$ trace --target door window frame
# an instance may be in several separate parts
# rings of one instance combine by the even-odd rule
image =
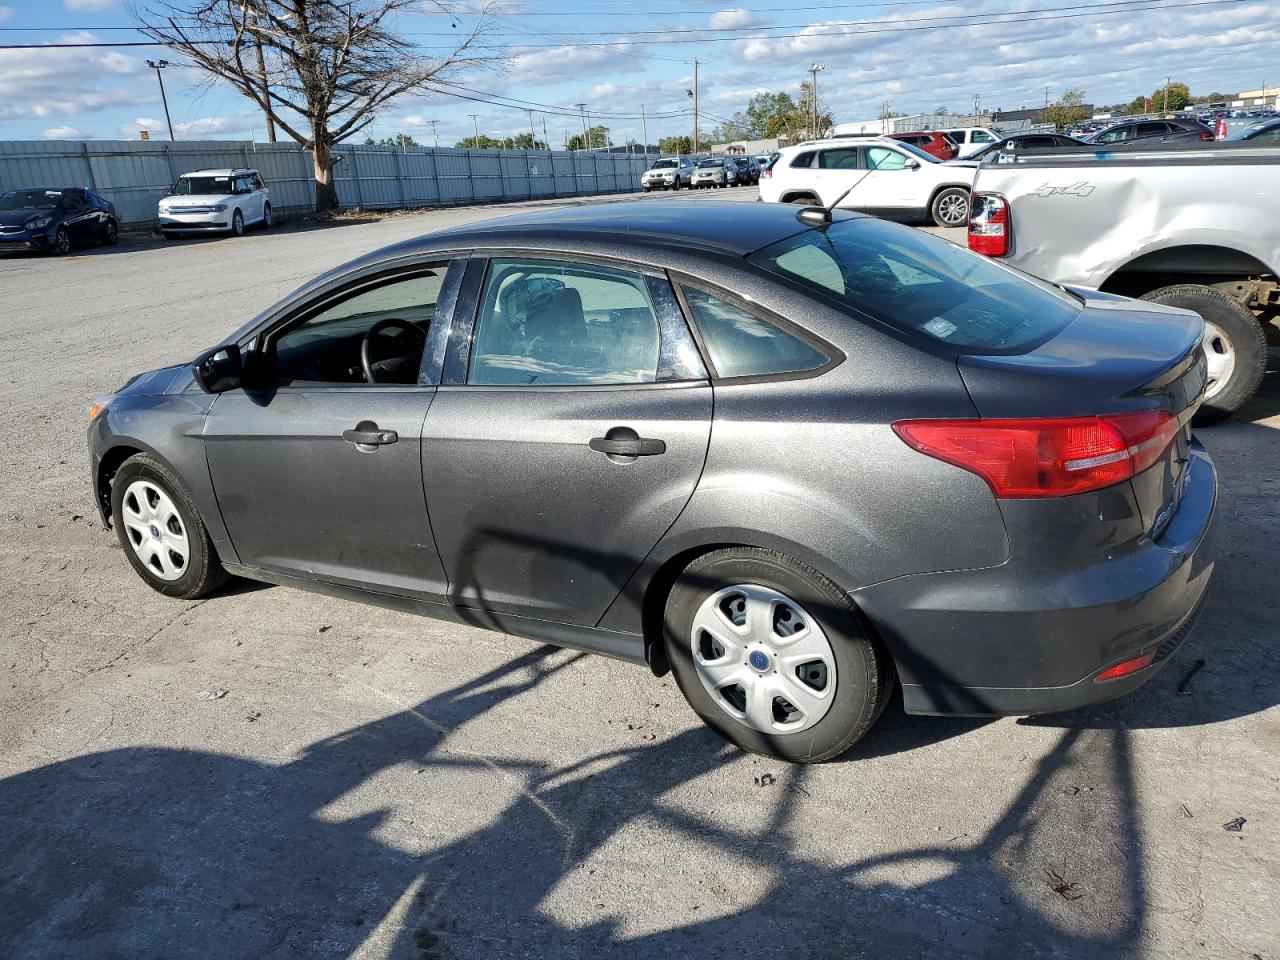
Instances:
[[[675,291],[665,271],[644,265],[586,254],[536,249],[503,249],[474,254],[470,260],[454,312],[439,383],[442,388],[464,388],[470,390],[529,391],[629,390],[706,382],[710,379],[705,360],[682,311]],[[655,381],[619,384],[472,384],[467,382],[471,354],[490,270],[494,260],[511,260],[567,266],[598,266],[630,273],[643,278],[657,320],[659,337],[659,354]]]
[[[420,362],[416,384],[310,381],[288,384],[270,383],[255,387],[251,392],[306,392],[368,389],[402,391],[436,387],[439,383],[444,348],[469,259],[469,252],[444,252],[439,254],[421,256],[389,268],[385,266],[344,276],[299,302],[290,303],[238,341],[243,351],[274,356],[275,341],[281,336],[334,305],[373,288],[444,268],[442,283]]]

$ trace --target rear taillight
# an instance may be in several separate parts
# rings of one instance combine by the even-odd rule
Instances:
[[[1205,130],[1200,132],[1200,139],[1204,141],[1211,141],[1215,139],[1215,133]]]
[[[905,420],[893,424],[894,431],[913,449],[982,476],[998,499],[1054,498],[1087,492],[1122,482],[1157,463],[1178,431],[1177,420],[1166,411],[1153,411],[1078,418],[960,420]]]
[[[1151,665],[1154,660],[1155,652],[1151,651],[1125,661],[1104,670],[1094,677],[1094,682],[1104,682],[1121,678],[1140,671]]]
[[[1225,119],[1219,119],[1215,128],[1215,140],[1225,140],[1227,136],[1227,125]]]
[[[1010,213],[1007,199],[997,194],[979,194],[972,195],[968,235],[968,245],[971,250],[992,257],[1000,257],[1008,254],[1010,247]]]
[[[767,169],[761,172],[761,178],[771,178],[772,175],[771,170]]]

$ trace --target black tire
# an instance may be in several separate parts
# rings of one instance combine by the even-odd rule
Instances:
[[[647,186],[646,186],[642,188],[644,193],[647,194],[651,192],[651,188]]]
[[[54,238],[50,246],[50,251],[56,255],[62,256],[68,254],[71,249],[71,243],[69,234],[65,227],[59,226],[56,230]]]
[[[161,230],[160,232],[163,239],[167,241],[171,241],[177,239],[177,235],[171,231]]]
[[[664,644],[677,683],[692,708],[709,726],[742,749],[797,763],[817,763],[841,754],[866,733],[883,712],[893,686],[893,672],[889,658],[876,647],[855,605],[834,583],[809,566],[776,551],[745,547],[718,550],[698,558],[681,574],[668,597],[664,617]],[[692,650],[692,622],[701,604],[719,589],[736,584],[751,584],[769,587],[791,598],[819,622],[831,643],[837,684],[830,707],[818,722],[793,734],[764,733],[739,721],[720,706],[698,676]]]
[[[165,465],[145,454],[138,454],[124,461],[114,476],[111,489],[114,526],[123,551],[138,575],[157,592],[179,599],[195,599],[205,596],[220,587],[228,578],[187,488]],[[174,503],[186,533],[190,551],[183,574],[176,580],[166,580],[158,576],[136,553],[123,519],[125,493],[131,482],[142,478],[162,489]]]
[[[274,225],[273,214],[270,203],[266,203],[264,206],[263,218],[261,226],[264,231],[269,230]]]
[[[104,225],[101,238],[102,245],[109,246],[114,246],[118,241],[118,227],[114,219],[108,219]]]
[[[961,187],[949,187],[938,192],[930,206],[930,214],[936,225],[942,227],[958,227],[963,226],[968,223],[970,194],[968,190]]]
[[[1144,295],[1141,300],[1192,310],[1215,327],[1225,343],[1219,341],[1212,330],[1206,329],[1206,349],[1231,350],[1235,358],[1234,368],[1224,384],[1203,402],[1193,421],[1195,425],[1204,426],[1222,421],[1241,408],[1257,391],[1265,373],[1268,351],[1267,337],[1262,325],[1244,305],[1221,290],[1197,284],[1179,284],[1161,288]]]
[[[234,211],[231,226],[231,231],[233,236],[238,237],[242,236],[244,232],[244,220],[243,215],[239,209]]]
[[[820,200],[816,197],[810,194],[797,194],[789,197],[785,202],[789,204],[803,205],[807,206],[820,204]]]

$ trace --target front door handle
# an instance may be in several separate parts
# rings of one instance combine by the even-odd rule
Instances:
[[[645,438],[618,438],[598,437],[590,440],[589,445],[590,449],[613,456],[634,457],[660,455],[666,453],[666,446],[664,440]]]
[[[342,437],[344,441],[362,446],[373,446],[391,444],[398,441],[397,431],[380,429],[374,421],[365,420],[358,423],[355,428],[343,431]]]

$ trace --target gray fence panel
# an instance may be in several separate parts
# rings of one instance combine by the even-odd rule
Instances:
[[[342,158],[334,173],[340,206],[381,208],[457,204],[480,201],[638,190],[639,175],[648,165],[644,156],[538,151],[505,151],[342,144],[336,151]],[[124,224],[156,223],[156,204],[180,175],[199,169],[247,167],[259,170],[270,189],[273,208],[284,213],[314,210],[315,196],[311,154],[294,143],[260,144],[232,141],[0,141],[0,190],[29,186],[86,185],[113,202]]]

